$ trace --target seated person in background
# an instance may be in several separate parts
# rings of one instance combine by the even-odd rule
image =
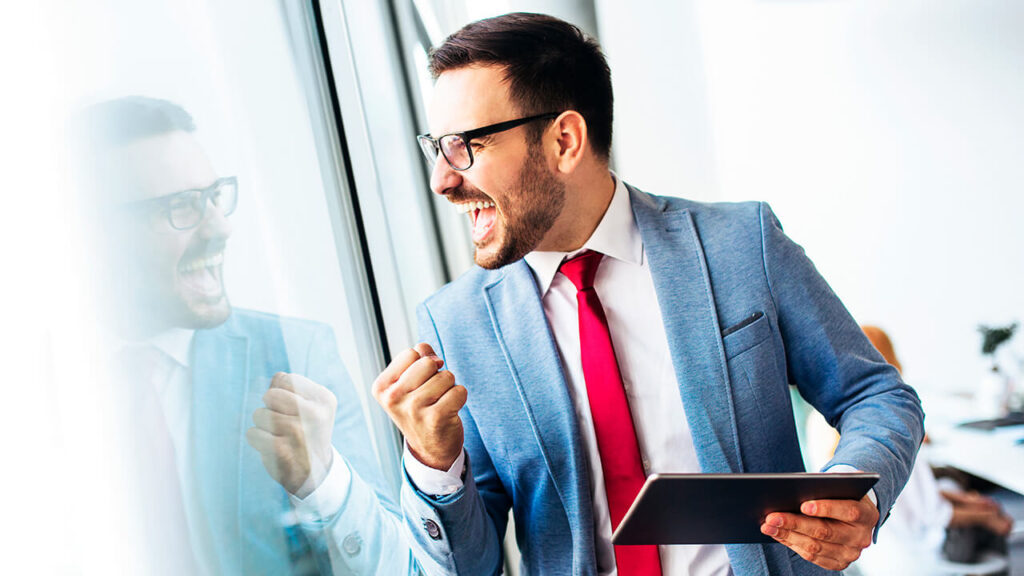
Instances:
[[[409,574],[417,571],[399,527],[398,512],[374,454],[358,396],[339,357],[332,329],[324,324],[231,308],[223,280],[223,262],[239,191],[235,178],[218,175],[194,136],[193,118],[179,106],[163,100],[130,97],[94,105],[79,117],[78,148],[89,205],[97,209],[101,298],[105,303],[103,315],[115,344],[114,395],[123,438],[125,489],[119,494],[138,515],[122,527],[126,555],[140,558],[140,574]]]
[[[1012,529],[1013,522],[996,501],[975,491],[965,491],[966,486],[957,486],[954,482],[942,489],[927,461],[919,457],[903,492],[897,500],[886,528],[886,532],[898,530],[910,541],[924,542],[935,551],[941,545],[943,553],[950,561],[968,563],[977,561],[982,553],[989,550],[1006,554],[1007,547],[1006,537]],[[891,341],[883,330],[875,326],[862,326],[863,331],[887,361],[902,372],[902,368]],[[869,552],[865,557],[865,562],[870,560]]]

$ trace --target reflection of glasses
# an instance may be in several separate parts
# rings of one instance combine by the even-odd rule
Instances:
[[[502,122],[468,131],[443,135],[436,139],[427,134],[416,136],[421,148],[431,165],[435,164],[439,151],[453,170],[460,171],[466,170],[472,166],[474,160],[471,148],[469,144],[471,140],[511,129],[530,122],[542,119],[552,119],[557,117],[559,113],[548,113]]]
[[[190,189],[131,204],[131,209],[156,210],[165,213],[171,226],[179,230],[186,230],[198,226],[204,218],[207,205],[212,204],[225,217],[231,215],[237,206],[238,190],[236,177],[232,176],[218,179],[208,187],[201,189]]]

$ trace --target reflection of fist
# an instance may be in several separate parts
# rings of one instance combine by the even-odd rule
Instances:
[[[448,470],[459,456],[463,448],[464,430],[458,412],[467,401],[466,387],[457,385],[451,372],[446,370],[438,371],[443,362],[427,344],[418,344],[415,349],[409,349],[396,356],[389,366],[382,372],[373,385],[373,395],[404,435],[412,455],[425,465],[438,470]]]
[[[300,375],[279,372],[273,376],[270,387],[263,397],[264,406],[253,413],[254,426],[246,431],[246,440],[261,454],[263,463],[271,477],[292,494],[303,499],[324,480],[331,465],[333,456],[331,439],[337,399],[328,389]]]

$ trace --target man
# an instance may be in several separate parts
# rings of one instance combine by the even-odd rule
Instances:
[[[96,206],[103,213],[99,239],[104,245],[106,316],[120,349],[115,362],[128,425],[130,464],[139,468],[126,490],[147,513],[132,541],[139,543],[153,573],[266,574],[403,574],[417,571],[400,531],[399,519],[371,446],[358,397],[346,373],[329,325],[232,308],[223,281],[223,263],[240,190],[235,177],[219,177],[194,136],[194,121],[180,106],[161,100],[133,96],[92,106],[80,119],[80,147]]]
[[[525,574],[811,574],[844,568],[867,546],[906,479],[922,437],[922,414],[917,396],[878,355],[801,250],[785,236],[765,204],[704,204],[649,195],[627,186],[608,170],[612,119],[611,76],[598,45],[566,22],[542,15],[512,14],[468,24],[431,53],[430,64],[436,83],[428,113],[431,133],[419,138],[433,165],[431,188],[470,215],[477,266],[427,300],[418,311],[423,344],[396,357],[374,384],[374,395],[406,436],[402,505],[418,559],[429,574],[493,574],[501,570],[501,541],[512,509]],[[760,530],[782,544],[612,547],[610,535],[645,478],[651,472],[794,472],[803,470],[788,392],[789,381],[844,434],[831,469],[877,472],[882,478],[861,501],[806,501],[798,514],[770,514]]]

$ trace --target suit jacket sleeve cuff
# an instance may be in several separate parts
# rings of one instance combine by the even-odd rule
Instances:
[[[352,480],[352,474],[346,462],[334,448],[334,453],[331,465],[323,482],[304,498],[289,494],[289,498],[301,523],[311,523],[332,516],[339,511],[348,495]],[[305,484],[298,492],[302,493],[309,487]],[[306,482],[311,483],[312,474]]]
[[[461,451],[457,459],[447,471],[438,470],[427,466],[414,457],[411,453],[406,442],[403,457],[403,463],[408,476],[414,486],[419,492],[436,497],[451,495],[463,488],[464,484],[463,478],[465,467],[465,450]]]

